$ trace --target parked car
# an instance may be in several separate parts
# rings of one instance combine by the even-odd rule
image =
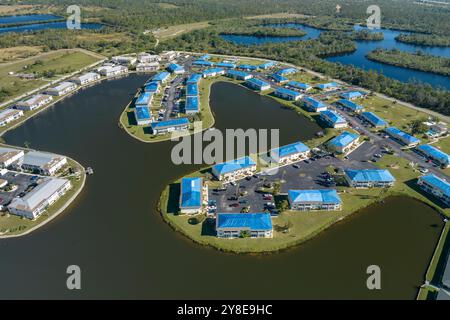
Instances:
[[[233,207],[236,208],[234,207],[239,207],[239,203],[233,203],[228,206]]]
[[[299,169],[299,165],[295,164],[292,166],[297,169]]]

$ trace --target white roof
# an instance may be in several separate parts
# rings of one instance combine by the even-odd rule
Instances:
[[[33,105],[34,104],[38,102],[40,101],[38,100],[46,99],[50,97],[52,97],[51,96],[43,94],[38,94],[28,98],[30,99],[20,101],[19,104]]]
[[[73,83],[69,82],[63,82],[52,88],[53,89],[59,91],[66,89],[70,87],[77,86]]]
[[[7,109],[0,111],[0,119],[4,119],[9,117],[14,114],[18,113],[22,112],[21,111],[13,109]]]
[[[32,211],[45,201],[67,183],[68,180],[64,179],[56,178],[48,178],[37,186],[23,197],[21,198],[14,198],[9,206],[21,210],[27,210]]]
[[[98,74],[93,72],[89,72],[89,73],[84,74],[78,77],[77,78],[81,80],[81,81],[86,80],[100,76]]]
[[[22,164],[30,165],[35,166],[42,168],[51,167],[54,163],[55,162],[59,162],[60,159],[65,157],[55,154],[51,153],[47,153],[36,151],[31,151],[26,154],[23,158]]]

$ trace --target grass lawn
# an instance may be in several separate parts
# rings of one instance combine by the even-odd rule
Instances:
[[[7,63],[0,65],[0,87],[8,92],[1,97],[3,101],[10,99],[37,88],[47,83],[46,79],[29,80],[25,80],[9,74],[9,72],[20,73],[28,73],[49,71],[53,71],[56,75],[61,76],[65,75],[94,63],[100,59],[81,51],[75,50],[58,50],[21,60],[11,63]],[[51,79],[56,79],[56,76]]]
[[[308,16],[303,14],[289,13],[274,13],[272,14],[259,15],[253,16],[248,16],[244,18],[247,19],[280,19],[297,18],[301,18],[308,17]]]
[[[33,221],[28,219],[6,213],[2,213],[0,216],[0,234],[9,235],[17,235],[25,232],[29,229],[43,223],[57,213],[70,199],[74,194],[79,191],[82,186],[86,176],[85,175],[83,169],[79,164],[72,160],[68,158],[69,165],[70,167],[79,168],[80,172],[82,172],[80,176],[67,178],[72,182],[72,188],[55,203],[46,210],[40,217]]]
[[[155,37],[161,41],[192,31],[205,28],[209,26],[209,22],[207,21],[202,21],[204,22],[199,22],[177,25],[171,26],[164,28],[159,29],[153,32]]]
[[[387,121],[391,126],[394,126],[402,130],[409,131],[409,127],[408,125],[412,120],[419,119],[427,119],[428,115],[420,111],[414,110],[398,103],[394,103],[388,100],[375,96],[368,96],[367,98],[357,99],[355,102],[365,107],[366,111],[370,111],[376,114]]]
[[[14,47],[4,48],[0,49],[0,63],[12,61],[19,59],[27,58],[42,53],[42,47],[38,46],[16,46],[18,47]]]

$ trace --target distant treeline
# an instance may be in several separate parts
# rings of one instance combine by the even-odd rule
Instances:
[[[396,49],[389,50],[377,49],[367,55],[368,59],[392,65],[413,69],[428,72],[439,74],[446,76],[450,76],[450,59],[444,57],[429,55],[419,51],[415,53],[403,52]]]
[[[327,76],[340,79],[351,84],[361,86],[369,90],[376,91],[401,100],[448,115],[450,115],[450,91],[443,89],[435,89],[430,85],[416,82],[406,83],[387,77],[374,71],[368,71],[349,65],[329,62],[319,57],[327,56],[355,50],[355,44],[348,33],[336,32],[323,32],[317,40],[298,41],[254,46],[237,46],[220,38],[216,30],[211,28],[197,31],[182,35],[167,42],[162,43],[161,49],[170,49],[205,52],[222,54],[250,56],[277,60],[295,64],[323,73]]]
[[[429,34],[417,34],[419,33],[405,34],[403,33],[394,38],[398,41],[413,44],[427,46],[450,46],[450,36],[444,36]]]

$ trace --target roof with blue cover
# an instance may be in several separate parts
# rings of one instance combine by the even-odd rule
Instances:
[[[276,90],[276,94],[286,95],[291,96],[295,98],[301,96],[301,93],[297,92],[298,91],[291,90],[284,88],[277,88]]]
[[[373,125],[378,126],[386,126],[387,124],[387,122],[375,114],[371,112],[363,112],[362,115],[365,119],[373,124]]]
[[[321,116],[325,117],[325,118],[333,123],[333,124],[346,123],[346,120],[342,117],[336,112],[332,110],[326,110],[321,112]]]
[[[207,69],[203,71],[203,75],[206,76],[219,73],[222,72],[224,72],[224,69],[222,68],[210,68],[212,69]]]
[[[274,80],[279,83],[284,82],[290,81],[289,80],[289,79],[279,74],[275,73],[273,74],[271,74],[270,77]]]
[[[364,109],[364,107],[349,100],[345,99],[342,99],[338,101],[338,103],[349,109],[354,112],[360,111]]]
[[[227,73],[228,75],[237,76],[244,78],[250,75],[251,74],[242,71],[236,70],[227,70]]]
[[[283,68],[285,69],[281,69],[277,71],[276,70],[276,74],[282,75],[286,75],[296,73],[297,71],[297,69],[293,68]]]
[[[150,92],[142,92],[138,97],[136,101],[135,100],[135,104],[136,106],[140,105],[144,105],[147,106],[149,103],[152,96],[152,93]]]
[[[321,84],[317,85],[318,88],[324,90],[322,89],[327,89],[332,88],[339,87],[341,86],[337,83],[335,82],[331,82],[329,83]]]
[[[186,99],[185,110],[188,111],[198,111],[199,109],[199,103],[198,96],[188,96]]]
[[[344,99],[353,99],[358,98],[364,96],[362,95],[364,94],[359,91],[351,91],[343,93],[340,96]]]
[[[259,65],[259,68],[263,69],[267,69],[274,66],[275,64],[275,62],[273,61],[270,61],[263,63]]]
[[[355,133],[347,132],[349,131],[344,131],[344,132],[337,136],[331,140],[330,140],[329,144],[336,147],[345,147],[353,142],[359,138],[359,135]]]
[[[446,195],[450,198],[450,183],[443,179],[433,174],[428,174],[421,177],[419,178],[424,181],[428,184],[440,190]]]
[[[174,118],[176,119],[172,119],[165,121],[155,122],[151,125],[153,129],[159,129],[168,127],[181,126],[188,125],[189,123],[189,119],[187,118]]]
[[[199,56],[199,60],[207,60],[211,58],[209,54],[205,54],[200,57]]]
[[[152,82],[147,83],[144,88],[144,91],[148,92],[152,92],[153,93],[158,91],[160,84],[159,86],[159,82],[154,81],[150,81]]]
[[[199,94],[198,89],[198,85],[196,84],[188,84],[186,87],[186,95],[189,96],[197,96]]]
[[[197,60],[193,62],[194,65],[205,66],[214,66],[214,63],[209,61],[203,60]]]
[[[191,74],[187,80],[186,83],[189,84],[198,84],[201,79],[202,75],[197,73],[193,74]]]
[[[155,75],[151,80],[154,81],[165,81],[170,75],[170,73],[163,71],[165,72],[161,72]]]
[[[267,231],[272,230],[272,224],[271,217],[269,213],[246,213],[242,214],[226,213],[218,213],[216,227],[222,229],[249,229],[255,231]]]
[[[246,81],[246,82],[256,86],[259,87],[267,86],[270,84],[268,83],[256,78],[252,78],[247,80]]]
[[[230,68],[235,68],[236,66],[236,64],[227,62],[219,62],[221,63],[217,63],[217,67]]]
[[[289,190],[288,195],[291,203],[314,203],[339,204],[342,202],[340,198],[335,189],[320,189],[318,190]]]
[[[258,70],[258,66],[246,64],[241,64],[237,66],[238,69],[251,70]]]
[[[220,174],[225,174],[250,167],[257,165],[256,164],[253,159],[247,156],[238,159],[225,162],[224,163],[216,164],[212,167]]]
[[[289,86],[294,87],[299,89],[306,90],[312,87],[309,84],[303,83],[296,81],[291,81],[286,84]]]
[[[434,158],[435,159],[444,164],[449,164],[450,162],[450,156],[446,153],[430,145],[426,144],[418,147],[417,147],[419,150],[424,152],[428,154]]]
[[[172,64],[169,64],[167,68],[170,72],[183,71],[184,71],[184,67],[174,63],[170,63]]]
[[[281,158],[295,154],[307,152],[311,149],[301,142],[296,142],[291,144],[290,144],[276,148],[271,150],[271,153],[273,153],[279,157],[280,158]]]
[[[148,107],[142,106],[137,106],[135,109],[135,113],[137,120],[146,120],[151,119],[151,115]]]
[[[182,178],[181,185],[181,193],[180,206],[183,210],[183,208],[197,208],[201,207],[202,203],[201,199],[202,189],[202,179],[197,177],[198,178]]]
[[[372,169],[358,170],[348,169],[344,171],[348,177],[353,181],[358,182],[393,182],[396,180],[389,171],[385,169]]]
[[[393,135],[395,137],[399,137],[407,141],[408,144],[420,143],[420,140],[417,138],[395,127],[390,127],[385,129],[385,131],[389,134]]]
[[[314,99],[314,98],[308,96],[303,98],[303,101],[310,105],[317,110],[319,108],[326,107],[326,106],[322,101]]]

